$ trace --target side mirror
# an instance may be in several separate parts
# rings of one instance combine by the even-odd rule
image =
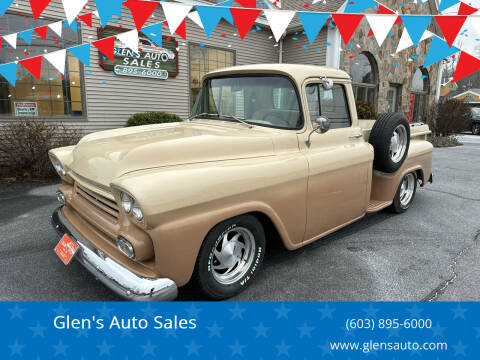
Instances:
[[[330,127],[330,122],[328,118],[323,116],[321,116],[312,120],[313,129],[310,133],[306,142],[307,146],[310,147],[311,143],[310,139],[311,135],[315,132],[322,133],[324,133],[328,131]]]
[[[334,84],[333,85],[333,80],[325,77],[322,80],[322,87],[326,90],[330,90],[332,89]]]

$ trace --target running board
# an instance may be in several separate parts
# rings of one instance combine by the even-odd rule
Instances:
[[[369,204],[368,204],[366,212],[369,213],[377,212],[387,207],[392,204],[392,201],[386,201],[370,200]]]

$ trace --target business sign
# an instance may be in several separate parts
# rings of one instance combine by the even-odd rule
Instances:
[[[117,75],[150,78],[165,80],[171,77],[175,77],[178,72],[178,60],[177,41],[172,37],[162,37],[162,47],[158,46],[147,37],[143,33],[139,32],[139,43],[138,45],[139,51],[135,52],[129,48],[125,47],[119,40],[115,40],[114,62],[101,56],[101,64],[102,68],[108,71],[112,71]],[[114,36],[122,32],[128,31],[128,29],[109,26],[98,29],[99,38]]]
[[[36,102],[14,102],[15,116],[22,117],[37,117],[38,115],[38,107]]]

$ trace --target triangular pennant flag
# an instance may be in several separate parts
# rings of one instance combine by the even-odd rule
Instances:
[[[440,4],[438,8],[438,12],[442,12],[447,9],[455,5],[460,1],[458,0],[441,0]]]
[[[166,20],[167,20],[170,33],[173,35],[181,24],[190,11],[192,7],[191,5],[187,5],[178,3],[168,2],[162,2],[162,7],[165,14]]]
[[[101,53],[112,61],[114,61],[114,38],[115,37],[111,36],[106,38],[98,40],[92,43]]]
[[[113,15],[121,16],[122,12],[122,6],[123,0],[95,0],[96,7],[99,15],[100,20],[102,27],[105,27],[109,21],[113,20]]]
[[[72,23],[88,1],[89,0],[62,0],[63,7],[67,18],[68,24]]]
[[[142,33],[154,42],[157,46],[162,47],[162,23],[157,23],[152,25],[142,28]]]
[[[14,63],[1,64],[0,67],[0,75],[1,75],[13,86],[15,86],[15,84],[17,76],[17,63],[13,62]]]
[[[177,28],[175,32],[176,34],[180,36],[185,40],[186,40],[186,17],[182,22]]]
[[[122,42],[126,47],[130,48],[133,52],[138,53],[139,42],[138,35],[138,31],[136,29],[120,33],[116,35],[116,38]]]
[[[375,14],[367,14],[366,17],[369,24],[377,42],[379,46],[381,46],[391,29],[397,18],[397,14],[391,15],[383,14],[379,16]]]
[[[459,10],[458,11],[458,15],[469,15],[473,14],[479,10],[462,2],[460,2]]]
[[[4,15],[5,13],[9,8],[14,1],[15,0],[1,0],[0,3],[0,15]]]
[[[368,37],[370,37],[374,35],[373,30],[370,28],[368,33],[367,36]]]
[[[261,10],[250,9],[236,8],[230,8],[231,13],[234,20],[234,23],[238,31],[240,37],[242,41],[260,14]]]
[[[125,6],[130,10],[137,29],[139,32],[143,26],[158,6],[158,2],[139,0],[128,0],[123,3],[124,7]]]
[[[452,82],[455,82],[479,70],[480,68],[480,59],[476,58],[462,51],[459,57],[457,65],[453,77]]]
[[[78,19],[82,21],[84,23],[89,27],[91,28],[92,26],[92,12],[85,14],[78,17]]]
[[[81,62],[88,67],[90,66],[90,43],[86,43],[75,47],[69,48],[68,51],[73,55]]]
[[[413,46],[413,43],[407,31],[404,27],[401,37],[397,46],[396,53],[397,53],[409,47]],[[425,31],[420,41],[423,41],[433,36],[433,32],[432,34],[429,30]]]
[[[362,14],[332,14],[333,19],[337,26],[341,36],[345,44],[347,45],[349,41],[362,19],[364,15]]]
[[[421,39],[431,20],[431,16],[416,16],[402,15],[401,18],[405,28],[408,32],[409,36],[412,41],[414,46],[417,46]]]
[[[203,23],[202,22],[197,11],[193,11],[188,14],[188,18],[189,18],[197,25],[201,28],[204,29]],[[232,15],[229,12],[230,16]]]
[[[64,27],[68,27],[74,31],[77,32],[78,28],[77,22],[75,21],[71,22],[73,23],[68,23],[68,20],[64,20]]]
[[[344,13],[360,13],[372,7],[377,5],[377,2],[373,0],[348,0],[346,5],[345,8]]]
[[[32,35],[33,31],[33,29],[29,29],[18,33],[17,36],[23,39],[29,44],[31,44]]]
[[[452,45],[466,20],[468,16],[435,16],[435,19],[441,30],[443,34],[445,39],[449,46],[453,46]]]
[[[256,7],[256,0],[236,0],[236,2],[244,8],[250,8],[255,9]]]
[[[426,59],[423,65],[424,69],[425,68],[441,60],[454,54],[460,50],[455,47],[451,47],[443,40],[435,36],[432,40],[428,53],[426,55]]]
[[[480,17],[474,16],[470,17],[469,18],[470,24],[472,25],[475,32],[476,32],[477,36],[480,36]]]
[[[26,70],[39,81],[41,78],[41,72],[42,56],[37,56],[35,57],[22,60],[19,61]]]
[[[12,33],[14,34],[11,34],[3,36],[3,39],[11,46],[15,49],[16,49],[17,39],[17,33]]]
[[[229,0],[221,2],[220,2],[213,6],[221,6],[227,8],[233,7],[233,0]],[[227,13],[224,18],[227,21],[231,24],[234,25],[233,17],[229,11],[227,11]]]
[[[57,51],[43,55],[44,58],[63,75],[65,73],[66,53],[66,49],[62,49],[62,50]]]
[[[39,35],[43,40],[47,40],[47,34],[48,26],[46,25],[36,28],[34,28],[35,33]]]
[[[397,13],[387,7],[383,5],[379,4],[376,13],[379,14],[395,14],[399,15]],[[397,16],[397,18],[393,25],[395,25],[399,23],[401,23],[401,17],[399,16]]]
[[[329,14],[327,13],[300,12],[298,11],[298,15],[302,23],[305,32],[310,44],[314,44],[313,43],[316,37],[325,23],[329,16]]]
[[[62,36],[63,21],[59,21],[48,25],[48,27],[60,37]]]
[[[287,27],[290,23],[294,15],[295,15],[295,11],[281,10],[264,10],[264,14],[268,22],[272,32],[277,42],[280,40]]]
[[[202,23],[204,27],[207,38],[209,38],[211,34],[221,19],[230,13],[228,8],[208,6],[196,6],[197,11]]]
[[[33,17],[36,21],[38,18],[45,9],[49,4],[52,1],[50,0],[29,0],[33,16]]]

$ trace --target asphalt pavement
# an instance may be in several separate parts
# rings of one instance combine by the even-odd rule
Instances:
[[[452,148],[435,149],[433,166],[434,182],[418,190],[411,208],[405,214],[395,215],[384,212],[368,215],[359,221],[327,237],[296,251],[287,251],[278,243],[268,244],[264,266],[257,278],[244,293],[237,296],[234,300],[358,300],[399,301],[480,300],[480,195],[480,136],[466,135],[459,138],[465,145]],[[65,267],[52,250],[59,239],[50,224],[50,214],[58,206],[55,196],[57,185],[23,184],[0,185],[0,300],[121,300],[77,263]],[[188,285],[179,292],[179,300],[202,300],[193,287]]]

